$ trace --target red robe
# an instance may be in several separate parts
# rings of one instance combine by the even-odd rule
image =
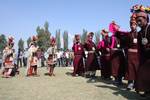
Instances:
[[[98,56],[96,45],[95,46],[94,42],[91,41],[90,43],[89,41],[84,44],[84,48],[88,51],[88,54],[85,68],[86,71],[94,71],[98,69],[99,69],[99,63],[98,65],[97,54]]]
[[[130,32],[129,35],[129,41],[128,56],[128,65],[125,77],[125,79],[130,80],[136,80],[138,67],[139,66],[139,62],[138,59],[139,61],[138,55],[137,48],[138,50],[137,39],[137,34],[139,34],[135,31],[136,32]]]
[[[136,90],[141,91],[150,91],[150,24],[147,30],[147,33],[146,38],[148,39],[148,43],[145,45],[142,44],[142,37],[145,37],[145,30],[141,30],[138,34],[138,40],[139,40],[138,44],[139,48],[138,47],[140,62],[139,60],[140,64],[138,70],[137,79],[136,86]]]
[[[120,77],[125,76],[126,69],[127,65],[127,56],[128,40],[128,32],[117,31],[115,34],[115,38],[114,42],[115,41],[113,46],[115,47],[111,47],[111,60],[112,72],[112,76],[116,77]]]
[[[110,55],[110,51],[106,50],[109,49],[110,49],[111,39],[112,38],[107,37],[106,38],[99,42],[98,47],[99,51],[101,51],[102,55],[100,59],[102,67],[101,70],[101,75],[105,78],[110,78],[111,74],[111,70]]]
[[[84,51],[83,45],[80,43],[74,43],[73,47],[72,48],[72,49],[74,53],[74,58],[73,63],[74,69],[73,74],[80,74],[84,73],[84,69],[83,58],[85,56]]]

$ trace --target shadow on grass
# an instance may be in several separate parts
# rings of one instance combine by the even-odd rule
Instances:
[[[105,88],[103,89],[108,88],[115,91],[112,93],[117,96],[121,95],[122,96],[128,100],[150,100],[150,99],[149,95],[148,97],[143,97],[139,96],[136,92],[132,91],[128,91],[122,88],[113,86],[99,85],[95,85],[96,87]]]
[[[72,72],[66,72],[65,74],[69,76],[72,76]]]

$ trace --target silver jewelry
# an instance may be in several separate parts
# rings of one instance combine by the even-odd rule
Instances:
[[[145,45],[148,43],[148,39],[144,37],[143,39],[142,37],[142,44]]]
[[[137,41],[137,38],[134,38],[133,40],[133,44],[134,42],[136,45]]]
[[[149,24],[148,24],[146,28],[145,33],[144,35],[146,36],[142,37],[142,44],[145,45],[148,43],[148,39],[146,38],[147,32],[147,31]]]

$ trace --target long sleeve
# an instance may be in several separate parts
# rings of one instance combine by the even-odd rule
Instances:
[[[114,48],[115,44],[115,37],[113,35],[111,38],[112,42],[110,47],[111,49]]]

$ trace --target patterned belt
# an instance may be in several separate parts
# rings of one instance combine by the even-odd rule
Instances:
[[[75,56],[81,56],[83,54],[75,54]]]
[[[138,50],[136,49],[128,49],[128,52],[138,52]]]
[[[88,51],[88,53],[94,53],[96,51]]]
[[[113,48],[110,50],[120,50],[117,48]]]

